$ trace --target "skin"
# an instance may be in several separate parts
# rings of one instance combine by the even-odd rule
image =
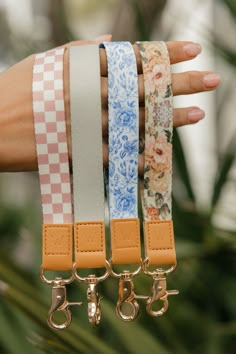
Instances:
[[[21,61],[0,74],[0,90],[1,94],[0,109],[0,172],[23,171],[33,171],[37,170],[37,162],[34,133],[33,115],[32,108],[32,72],[34,60],[34,54]],[[214,90],[220,82],[219,76],[211,72],[193,71],[172,74],[173,95],[182,95]],[[82,45],[102,42],[111,40],[111,34],[98,37],[95,41],[78,41],[69,43],[65,45],[64,71],[64,90],[66,121],[69,155],[71,159],[70,115],[69,78],[68,55],[68,47],[76,45]],[[103,156],[105,166],[108,160],[108,147],[107,143],[108,117],[107,97],[108,93],[107,76],[107,66],[105,50],[100,48],[101,68],[101,87],[103,139]],[[169,53],[171,65],[177,63],[193,59],[202,51],[200,45],[190,42],[166,42]],[[204,117],[204,113],[199,107],[186,107],[182,108],[174,109],[173,122],[175,127],[196,123]],[[144,89],[141,60],[137,47],[134,45],[135,54],[137,59],[140,108],[139,107],[140,123],[140,133],[142,136],[144,129]],[[142,157],[140,155],[139,168],[139,172],[142,173],[143,165]]]

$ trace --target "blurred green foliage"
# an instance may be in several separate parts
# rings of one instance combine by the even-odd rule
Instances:
[[[136,354],[151,353],[166,354],[170,353],[181,354],[236,354],[236,284],[235,280],[236,268],[236,233],[217,229],[212,222],[212,216],[226,182],[235,157],[235,141],[230,142],[223,157],[219,158],[218,174],[215,178],[211,205],[208,210],[203,211],[198,209],[181,140],[177,131],[174,133],[174,154],[175,168],[174,183],[181,187],[181,194],[173,192],[173,213],[178,260],[178,266],[174,274],[169,277],[169,289],[178,287],[181,295],[170,298],[170,310],[161,318],[152,318],[148,316],[142,303],[140,317],[133,323],[124,323],[118,319],[115,313],[115,305],[117,298],[117,279],[111,279],[101,284],[99,290],[103,297],[102,304],[102,324],[96,329],[90,329],[86,312],[86,288],[82,285],[71,285],[68,290],[71,301],[84,301],[83,307],[72,308],[73,321],[68,330],[56,332],[49,329],[46,322],[47,314],[50,305],[51,289],[42,283],[38,275],[40,263],[40,227],[37,207],[32,199],[22,207],[14,207],[4,202],[1,197],[0,228],[1,241],[0,260],[0,350],[1,354],[32,354],[43,353],[71,354],[75,353],[88,354],[97,353],[106,354]],[[33,261],[28,265],[20,265],[14,260],[23,227],[27,230],[32,238],[33,248]],[[144,28],[145,22],[137,1],[133,1],[134,11],[139,31],[147,41],[151,28]],[[141,275],[135,283],[137,293],[148,292],[151,286],[150,279]],[[223,55],[232,65],[236,65],[234,52]],[[235,1],[224,0],[233,14],[236,14]],[[65,18],[63,18],[63,32],[67,28]],[[62,12],[58,7],[56,16],[61,16]],[[72,37],[69,32],[68,39]],[[223,47],[219,46],[225,54]],[[57,4],[63,6],[63,2]]]

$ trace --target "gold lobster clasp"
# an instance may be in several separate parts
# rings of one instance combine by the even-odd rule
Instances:
[[[89,275],[87,279],[88,279],[87,297],[88,305],[88,315],[89,323],[94,327],[99,325],[101,318],[101,306],[100,304],[102,299],[99,295],[96,288],[97,288],[98,281],[96,276],[94,275]]]
[[[139,304],[137,300],[138,299],[143,299],[147,300],[148,296],[146,296],[136,295],[134,290],[133,273],[129,271],[124,271],[121,274],[119,281],[119,298],[117,303],[116,310],[118,317],[125,321],[133,321],[138,316],[139,312]]]
[[[56,279],[52,281],[52,302],[51,307],[48,313],[48,324],[52,329],[61,330],[66,328],[70,325],[72,318],[71,313],[69,309],[69,307],[73,305],[77,305],[79,306],[83,303],[79,302],[68,302],[66,298],[66,288],[64,280],[60,277],[57,277]],[[58,312],[63,312],[65,315],[66,319],[64,323],[60,324],[56,323],[53,319],[53,316]]]
[[[108,261],[106,261],[105,265],[106,269],[104,274],[100,276],[96,276],[95,274],[91,274],[85,277],[80,276],[77,271],[77,267],[75,262],[73,268],[73,274],[75,278],[76,279],[80,282],[85,283],[88,285],[87,291],[88,313],[88,319],[90,324],[94,327],[99,325],[101,318],[101,302],[102,298],[99,295],[97,291],[97,287],[98,283],[105,280],[110,274],[110,269]]]
[[[180,292],[177,290],[167,290],[167,284],[165,272],[156,272],[158,273],[152,275],[153,281],[151,291],[151,295],[148,299],[146,303],[146,307],[147,311],[151,316],[156,317],[162,316],[167,310],[168,308],[168,296],[171,295],[176,295]],[[160,301],[162,307],[158,310],[153,310],[153,306]]]

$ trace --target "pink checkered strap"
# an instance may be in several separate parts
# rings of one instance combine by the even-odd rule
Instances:
[[[36,55],[33,70],[33,106],[36,146],[38,161],[38,166],[41,192],[43,216],[43,268],[51,270],[64,270],[72,268],[72,203],[68,151],[66,135],[65,113],[63,87],[63,66],[64,48],[58,48],[42,53]]]

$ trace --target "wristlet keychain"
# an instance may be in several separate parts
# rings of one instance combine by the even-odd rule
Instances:
[[[97,45],[74,47],[69,49],[70,65],[70,91],[73,177],[74,191],[74,218],[72,212],[72,201],[66,132],[63,87],[63,64],[64,48],[60,48],[36,55],[33,71],[33,106],[36,142],[43,213],[43,256],[40,274],[43,281],[52,285],[52,305],[48,315],[48,325],[54,329],[64,329],[71,323],[71,316],[69,306],[82,303],[69,303],[66,298],[66,285],[75,279],[87,283],[88,315],[90,324],[94,326],[99,324],[101,315],[100,298],[96,289],[98,282],[103,281],[111,274],[119,279],[119,297],[116,308],[117,315],[124,321],[133,321],[139,313],[138,299],[146,299],[146,308],[149,314],[155,317],[163,315],[168,307],[168,296],[178,294],[176,290],[167,290],[166,275],[174,270],[176,261],[171,205],[172,172],[172,96],[170,66],[167,48],[163,42],[143,42],[137,43],[141,56],[143,69],[145,93],[145,158],[143,199],[145,260],[141,261],[140,235],[138,213],[138,151],[139,125],[137,65],[132,45],[127,42],[106,42],[105,46],[108,65],[109,157],[109,185],[108,189],[111,238],[111,259],[109,264],[106,260],[105,238],[102,145],[100,73],[99,49]],[[135,295],[133,277],[142,271],[153,277],[151,296]],[[72,271],[71,276],[64,280],[61,276],[51,280],[44,275],[44,270],[57,271]],[[101,277],[94,274],[84,277],[80,276],[78,269],[103,268],[107,269]],[[123,270],[117,274],[113,269],[113,265],[135,265],[139,265],[135,271]],[[64,312],[66,318],[65,323],[59,324],[54,321],[53,316],[58,311]],[[162,305],[159,310],[153,311],[153,305],[156,301]],[[73,267],[73,221],[74,223],[74,250],[75,262]],[[83,70],[88,65],[89,71]],[[153,265],[156,269],[151,271]]]
[[[164,42],[137,42],[138,47],[141,55],[144,79],[145,97],[145,153],[143,206],[144,222],[144,234],[146,258],[144,262],[144,269],[145,273],[153,277],[152,295],[147,302],[147,311],[153,316],[160,316],[168,309],[168,295],[178,294],[178,291],[174,290],[170,291],[166,290],[166,274],[172,272],[176,266],[176,258],[172,217],[171,203],[172,181],[172,136],[173,132],[172,121],[172,95],[170,65],[167,47]],[[161,300],[162,306],[160,310],[156,311],[152,310],[152,305],[156,300]],[[149,266],[153,266],[158,267],[153,272],[149,270]],[[171,267],[165,270],[166,265]]]
[[[109,268],[106,259],[105,236],[105,213],[104,190],[103,165],[102,138],[101,103],[100,72],[100,68],[99,45],[95,45],[77,46],[71,47],[69,51],[70,61],[70,93],[72,148],[73,180],[74,210],[74,234],[75,254],[74,275],[77,280],[88,284],[87,294],[88,306],[88,315],[89,321],[92,326],[96,326],[100,323],[101,313],[100,300],[96,288],[98,283],[106,279],[109,274]],[[81,268],[101,268],[106,267],[105,272],[101,277],[94,274],[84,277],[80,276],[78,270]]]
[[[137,317],[139,310],[139,305],[137,301],[137,297],[134,291],[133,277],[141,271],[141,260],[140,235],[138,213],[138,141],[139,132],[138,99],[138,84],[136,59],[132,45],[128,42],[105,42],[104,45],[106,50],[108,66],[108,104],[109,120],[108,124],[109,142],[109,208],[111,235],[111,270],[113,265],[138,264],[138,269],[133,272],[125,270],[118,274],[112,270],[112,275],[119,278],[119,298],[116,309],[118,315],[122,320],[131,321]],[[131,306],[131,314],[127,314],[123,306],[124,303]]]
[[[49,312],[48,321],[49,326],[55,329],[64,329],[70,324],[71,320],[70,305],[80,305],[80,303],[68,303],[66,296],[66,289],[65,285],[71,283],[74,278],[72,274],[67,280],[59,276],[52,280],[47,279],[44,274],[44,270],[57,271],[72,271],[72,249],[73,245],[72,230],[72,214],[71,191],[66,132],[63,87],[63,64],[64,48],[60,48],[36,55],[33,70],[33,106],[36,146],[42,203],[43,220],[42,248],[42,263],[40,275],[44,282],[52,285],[52,305]],[[64,324],[58,324],[54,322],[53,315],[58,311],[65,312],[66,320]]]

